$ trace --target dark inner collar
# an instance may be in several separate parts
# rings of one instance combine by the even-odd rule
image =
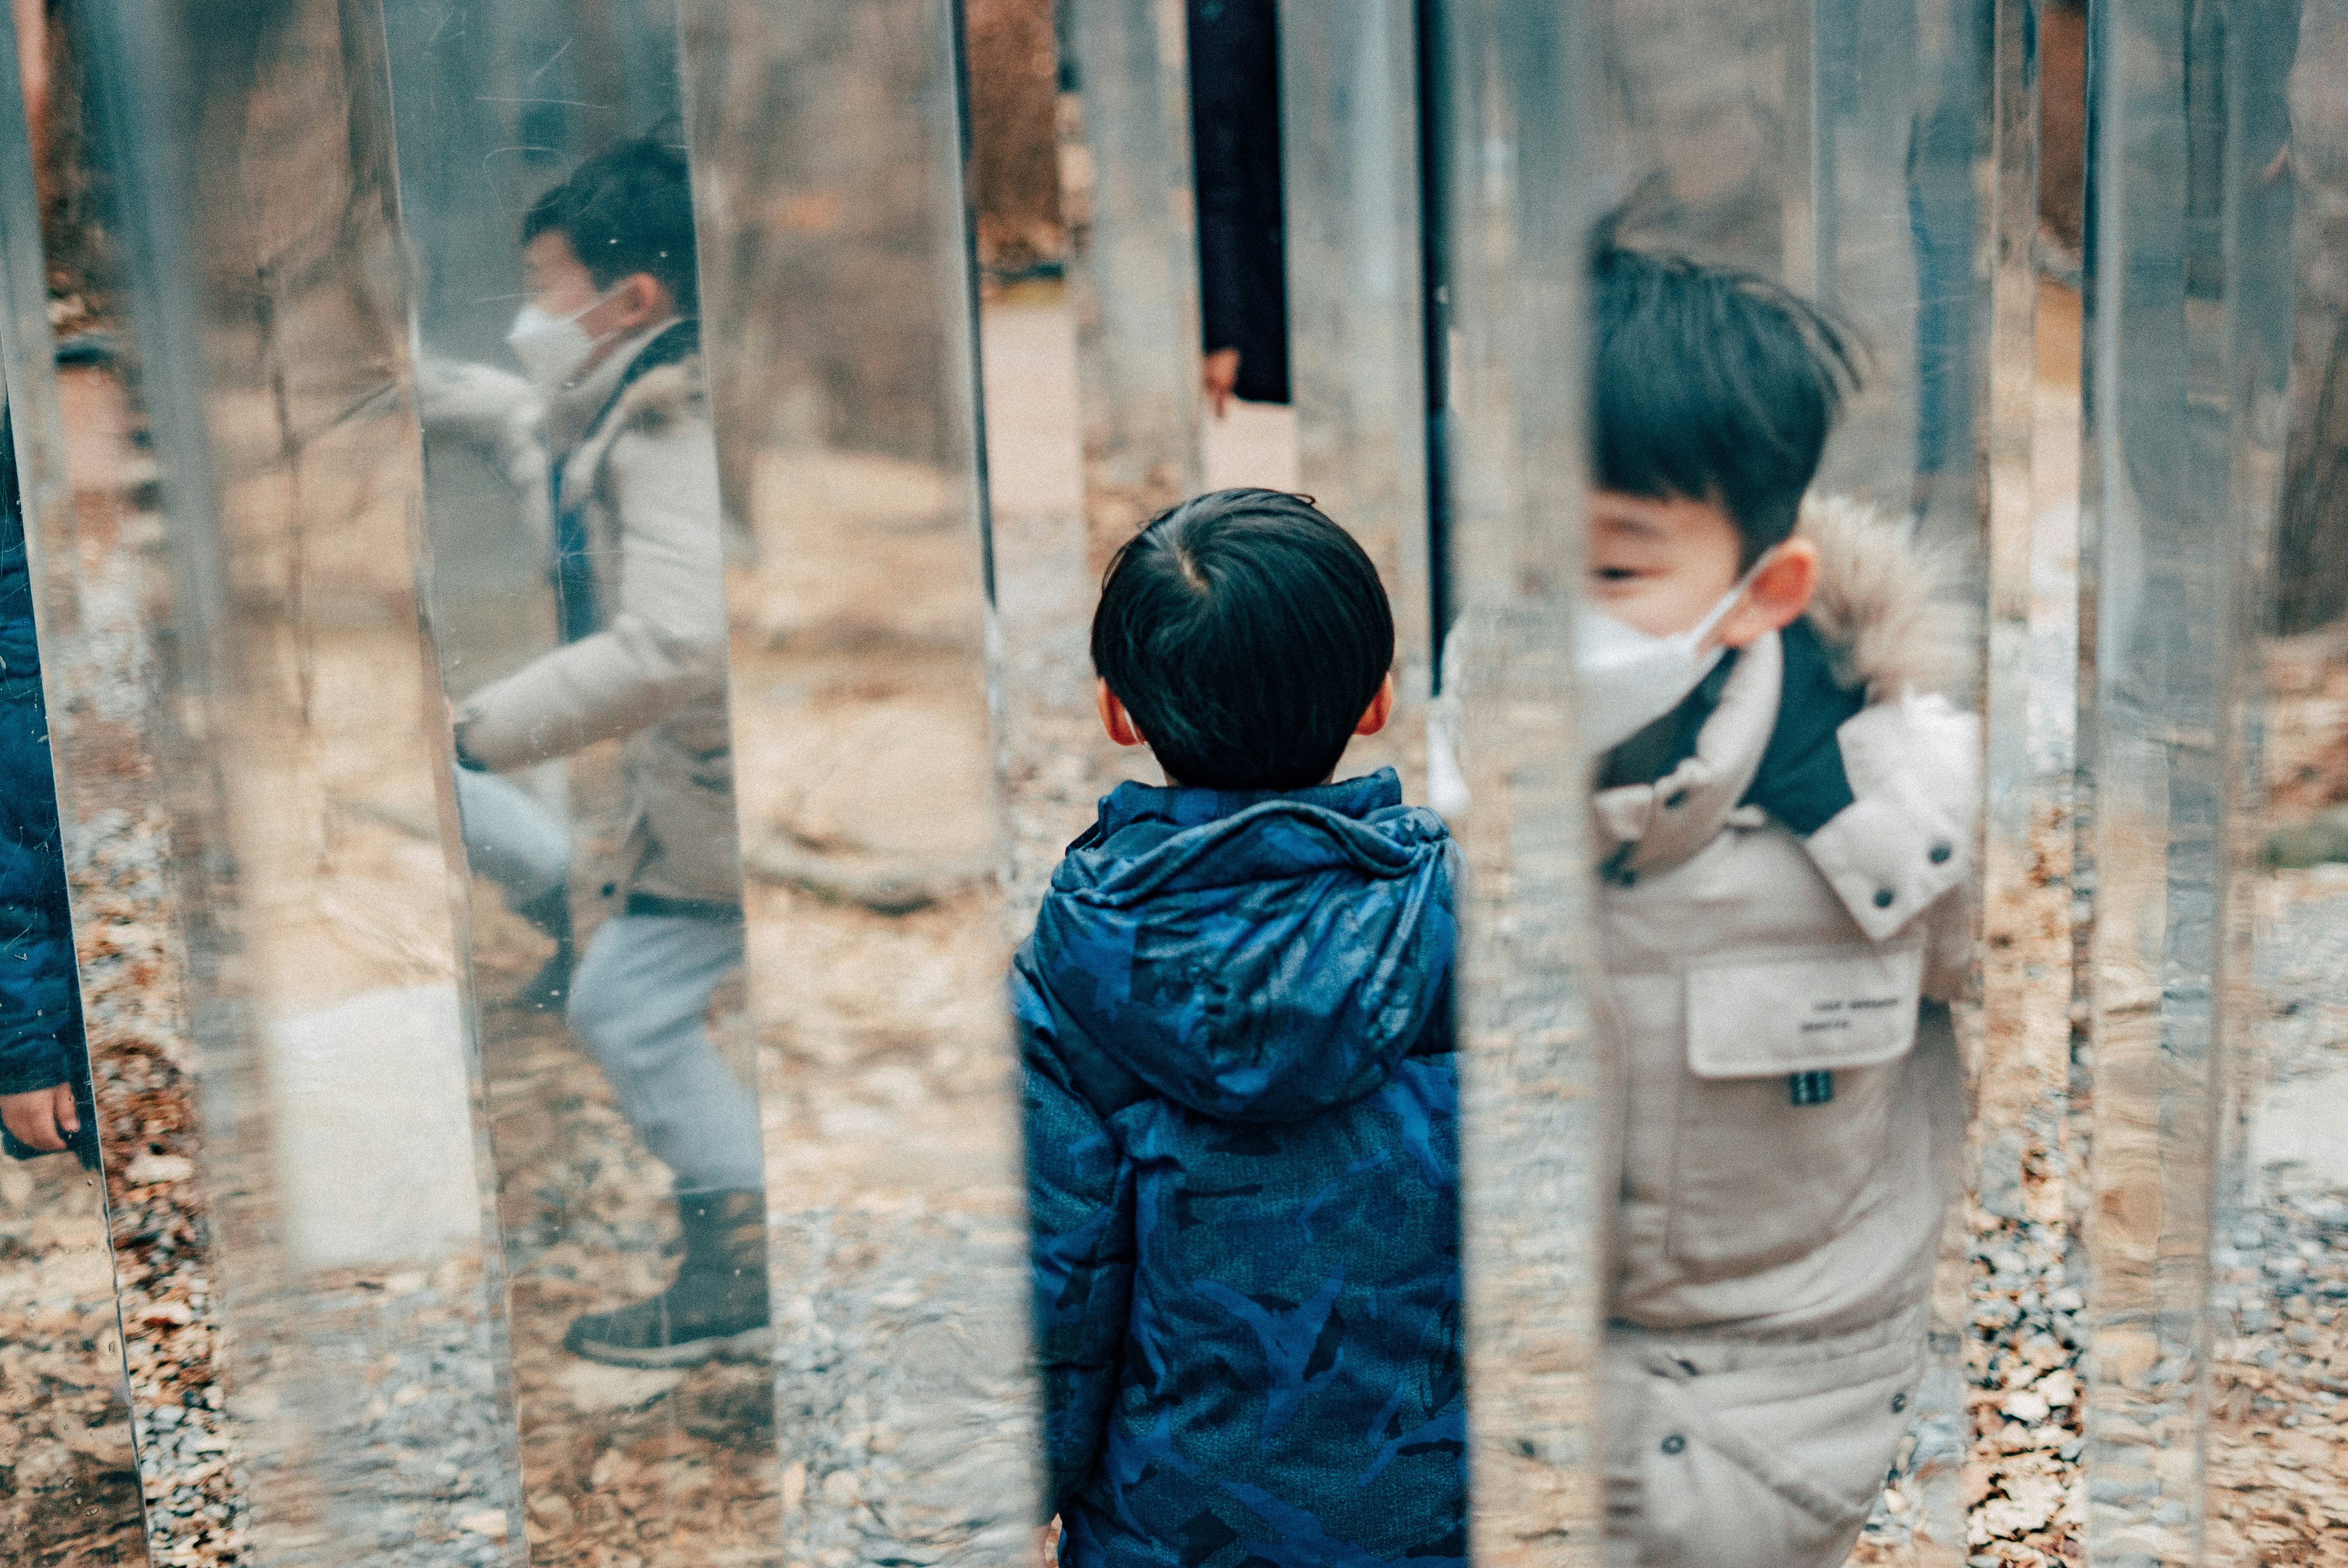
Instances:
[[[1836,678],[1829,651],[1811,622],[1802,618],[1779,632],[1784,662],[1778,712],[1754,781],[1740,804],[1756,805],[1805,838],[1853,804],[1837,738],[1841,726],[1866,706],[1864,692],[1844,687]],[[1679,706],[1611,752],[1602,769],[1601,787],[1655,784],[1695,754],[1699,736],[1720,702],[1739,653],[1733,649]]]

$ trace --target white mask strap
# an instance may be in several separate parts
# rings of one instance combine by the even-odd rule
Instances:
[[[1763,553],[1696,626],[1691,634],[1695,647],[1702,648],[1720,623],[1738,603],[1763,569],[1776,556],[1781,547],[1774,547]]]

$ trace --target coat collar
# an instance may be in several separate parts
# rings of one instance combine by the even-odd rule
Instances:
[[[1889,936],[1969,874],[1972,844],[1964,825],[1974,806],[1977,730],[1938,696],[1917,696],[1958,667],[1970,642],[1965,620],[1939,591],[1940,562],[1917,548],[1911,529],[1845,501],[1807,504],[1801,530],[1820,547],[1820,584],[1807,618],[1845,686],[1866,689],[1867,705],[1836,730],[1835,742],[1852,796],[1849,804],[1800,840],[1859,927],[1875,939]],[[1658,781],[1602,790],[1593,796],[1596,844],[1606,879],[1622,887],[1688,862],[1725,828],[1760,825],[1770,818],[1759,806],[1743,804],[1762,767],[1785,698],[1787,656],[1775,633],[1748,646],[1731,672],[1689,755]]]
[[[1663,871],[1694,856],[1730,821],[1757,772],[1779,711],[1784,663],[1780,637],[1772,632],[1745,648],[1733,666],[1712,714],[1700,730],[1694,753],[1654,783],[1632,784],[1601,791],[1594,798],[1599,845],[1607,873],[1616,880]]]
[[[655,427],[700,405],[700,362],[697,347],[674,359],[662,354],[661,340],[681,323],[675,318],[625,343],[603,364],[551,407],[546,429],[554,451],[561,454],[560,507],[580,505],[594,483],[603,454],[622,430]],[[664,355],[647,367],[638,364],[648,354]]]
[[[673,316],[623,341],[589,373],[548,397],[545,427],[551,449],[560,452],[574,447],[588,436],[598,416],[613,399],[630,366],[652,342],[676,322]]]

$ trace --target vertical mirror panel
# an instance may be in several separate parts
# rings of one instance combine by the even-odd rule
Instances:
[[[1972,1255],[2026,1245],[2033,1293],[2060,1283],[2060,1231],[2001,1204],[1968,1209],[1969,1121],[1984,1078],[1977,976],[1982,666],[1993,376],[2028,406],[2034,367],[2026,313],[1996,353],[1991,286],[2001,203],[2034,203],[2032,180],[1998,176],[2032,149],[2030,21],[1989,5],[1897,0],[1691,9],[1613,0],[1591,9],[1601,87],[1591,203],[1604,222],[1592,288],[1591,633],[1581,696],[1597,766],[1598,927],[1608,1036],[1623,1074],[1614,1273],[1609,1283],[1609,1522],[1665,1554],[1766,1539],[1784,1563],[1949,1562],[2000,1540],[2034,1552],[2055,1542],[2065,1431],[2045,1412],[1983,1458],[2042,1470],[1998,1520],[1969,1519],[1959,1482],[1976,1386],[2013,1383],[2027,1347],[1967,1321]],[[1692,643],[1652,692],[1632,675],[1633,649],[1668,663],[1668,634]],[[1716,313],[1716,336],[1674,332],[1678,311]],[[2013,714],[2026,712],[2027,685],[1999,693]],[[1728,650],[1716,661],[1694,641],[1715,631]],[[2027,456],[2027,421],[2007,439]]]
[[[747,1009],[724,569],[749,549],[741,490],[722,491],[705,344],[675,8],[674,5],[393,3],[384,8],[404,218],[417,276],[417,384],[432,576],[426,607],[455,736],[454,793],[470,878],[489,1129],[510,1312],[507,1341],[531,1563],[778,1561],[766,1195],[756,1036]]]
[[[68,696],[55,732],[69,780],[101,1118],[149,1522],[159,1560],[332,1561],[354,1541],[378,1562],[497,1562],[516,1532],[511,1444],[497,1402],[495,1269],[486,1266],[462,911],[444,850],[446,746],[415,589],[416,442],[407,388],[408,327],[378,17],[370,8],[294,5],[201,19],[145,6],[64,6],[52,85],[77,112],[46,126],[48,194],[66,220],[52,262],[69,501],[43,528]]]
[[[1353,753],[1355,766],[1397,765],[1411,798],[1421,794],[1424,702],[1432,690],[1430,548],[1426,426],[1425,238],[1422,228],[1419,8],[1408,0],[1285,0],[1277,12],[1287,347],[1297,460],[1295,484],[1362,540],[1388,586],[1396,615],[1398,717]]]
[[[1982,1046],[1974,1080],[1974,1166],[1965,1266],[1942,1270],[1943,1321],[1962,1327],[1973,1449],[1963,1491],[1971,1547],[2037,1563],[2077,1553],[2084,1523],[2082,1303],[2076,1269],[2079,1110],[2070,1096],[2073,992],[2071,802],[2076,682],[2080,312],[2075,231],[2064,240],[2061,216],[2075,212],[2084,113],[2084,5],[2021,0],[1994,8],[1993,51],[1993,199],[1986,398],[1976,405],[1986,463],[1987,589]]]
[[[794,1563],[1016,1563],[1036,1552],[1039,1438],[1028,1334],[1030,1284],[1015,1085],[1003,999],[1014,929],[1004,912],[995,772],[1005,745],[990,732],[988,579],[969,224],[963,194],[960,7],[939,0],[866,0],[829,8],[774,0],[686,0],[684,34],[725,496],[747,530],[727,573],[753,1029],[763,1096],[775,1252],[777,1423],[784,1543]],[[1004,396],[1012,446],[1070,436],[1050,386],[1066,360],[1050,322],[1020,346],[1044,385],[1019,378]],[[1014,664],[997,707],[1015,710],[1040,672]],[[1052,497],[1058,476],[1030,460],[1024,495]],[[1041,565],[1076,577],[1086,569],[1080,536],[1068,557]],[[1056,605],[1036,620],[1062,637],[1077,611]]]
[[[1459,999],[1463,1253],[1474,1487],[1471,1534],[1478,1561],[1502,1563],[1594,1563],[1601,1560],[1601,1324],[1607,1309],[1612,1089],[1592,1022],[1586,765],[1576,733],[1573,621],[1581,571],[1587,440],[1579,343],[1589,186],[1600,156],[1591,122],[1591,49],[1579,11],[1512,0],[1446,7],[1440,35],[1445,243],[1453,293],[1449,417],[1457,431],[1450,569],[1459,595],[1459,619],[1446,638],[1445,702],[1455,706],[1465,803],[1453,803],[1468,867]]]
[[[2192,1563],[2244,1538],[2235,1500],[2204,1489],[2203,1453],[2239,1465],[2306,1363],[2322,1275],[2296,1248],[2322,1252],[2311,1222],[2273,1187],[2273,1225],[2250,1212],[2229,1232],[2223,1212],[2257,1200],[2240,1131],[2244,1101],[2264,1090],[2242,1073],[2243,1047],[2259,1037],[2245,933],[2262,890],[2240,874],[2257,819],[2258,709],[2248,704],[2285,437],[2293,354],[2291,194],[2276,181],[2297,156],[2286,150],[2288,76],[2300,26],[2291,8],[2123,4],[2094,12],[2086,409],[2082,518],[2082,801],[2093,801],[2080,845],[2093,879],[2093,923],[2082,981],[2090,1007],[2092,1169],[2085,1237],[2094,1374],[2087,1385],[2090,1560]],[[2279,1306],[2301,1344],[2271,1384],[2254,1336]],[[2307,928],[2270,898],[2279,940],[2267,973],[2290,973]],[[2266,1268],[2268,1230],[2297,1266],[2280,1276]],[[2216,1322],[2205,1312],[2214,1266],[2220,1285]],[[2211,1353],[2231,1363],[2213,1384]]]
[[[981,329],[993,582],[1004,656],[1001,709],[1014,907],[1033,907],[1066,844],[1083,829],[1097,799],[1123,780],[1156,779],[1144,753],[1121,752],[1107,740],[1094,713],[1086,633],[1103,571],[1116,549],[1155,513],[1202,489],[1201,273],[1192,174],[1187,0],[1128,0],[1046,6],[1026,0],[1025,11],[1056,15],[1059,203],[1066,260],[1017,277],[989,275]],[[1016,200],[1016,187],[998,172],[1040,128],[996,114],[978,120],[980,183],[973,197],[984,213]],[[973,104],[987,107],[1012,85],[1003,49],[980,46],[971,55]],[[965,5],[973,42],[991,45],[1022,6]],[[1259,68],[1270,46],[1271,0],[1226,7],[1233,25],[1253,24]],[[1239,81],[1232,92],[1257,129],[1278,117],[1258,82]],[[1232,418],[1267,417],[1277,446],[1286,411],[1235,403]],[[1278,167],[1277,147],[1254,145],[1239,156],[1258,173]],[[1256,483],[1284,479],[1278,456],[1249,478]],[[1236,231],[1264,239],[1241,212]]]
[[[2335,82],[2348,19],[2334,6],[2312,3],[2245,7],[2229,12],[2224,207],[2229,364],[2224,415],[2231,446],[2227,527],[2237,580],[2240,651],[2228,668],[2230,812],[2219,1002],[2209,1343],[2204,1564],[2323,1562],[2340,1552],[2348,1507],[2340,1404],[2347,1389],[2348,1171],[2342,1168],[2342,1001],[2335,953],[2342,911],[2337,763],[2343,743],[2342,533],[2335,475],[2343,447],[2333,388],[2342,364],[2342,151],[2348,144]]]
[[[47,671],[55,691],[46,693],[36,621],[57,633],[60,605],[41,591],[43,525],[63,500],[62,426],[50,333],[33,127],[47,123],[46,17],[35,7],[24,47],[36,68],[21,73],[13,19],[0,15],[0,364],[5,367],[5,420],[0,426],[0,757],[5,757],[6,977],[0,986],[0,1105],[8,1112],[7,1163],[0,1166],[0,1446],[7,1469],[0,1530],[15,1557],[28,1563],[145,1563],[148,1560],[98,1148],[96,1109],[80,1007],[62,827],[49,742],[48,706],[70,701],[67,669]],[[77,1138],[57,1124],[59,1104],[70,1106]],[[55,1145],[78,1143],[87,1158]],[[21,1125],[39,1142],[15,1137]]]
[[[90,100],[93,56],[66,10],[45,26],[46,92],[27,97],[26,144],[41,220],[26,227],[14,204],[7,221],[11,293],[5,337],[13,418],[26,488],[28,566],[34,570],[45,679],[57,682],[48,723],[72,873],[95,1107],[108,1177],[108,1205],[116,1257],[114,1320],[120,1324],[151,1542],[165,1553],[241,1548],[249,1543],[251,1490],[232,1476],[223,1457],[279,1459],[278,1433],[251,1439],[232,1421],[215,1273],[232,1227],[199,1190],[194,1159],[210,1131],[199,1122],[184,938],[169,875],[171,816],[156,786],[166,726],[149,661],[169,606],[156,471],[128,378],[101,349],[128,339],[130,302],[118,251],[94,243],[107,216],[104,131]],[[38,240],[46,252],[25,273],[18,261]],[[245,1302],[258,1296],[247,1251]]]

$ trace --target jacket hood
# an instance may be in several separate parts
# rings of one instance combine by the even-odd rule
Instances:
[[[1804,501],[1797,531],[1818,548],[1820,572],[1807,619],[1830,653],[1836,677],[1845,687],[1864,690],[1869,702],[1894,702],[1910,692],[1944,692],[1962,685],[1973,642],[1971,617],[1953,594],[1955,563],[1950,551],[1921,542],[1912,521],[1887,518],[1865,503],[1843,497],[1818,497]]]
[[[1447,832],[1433,812],[1403,806],[1396,775],[1388,769],[1367,777],[1297,792],[1251,794],[1126,784],[1103,801],[1098,823],[1073,846],[1056,874],[1020,967],[1049,1004],[1068,1048],[1090,1047],[1156,1092],[1218,1120],[1279,1122],[1313,1115],[1374,1091],[1447,1008],[1455,942]]]

